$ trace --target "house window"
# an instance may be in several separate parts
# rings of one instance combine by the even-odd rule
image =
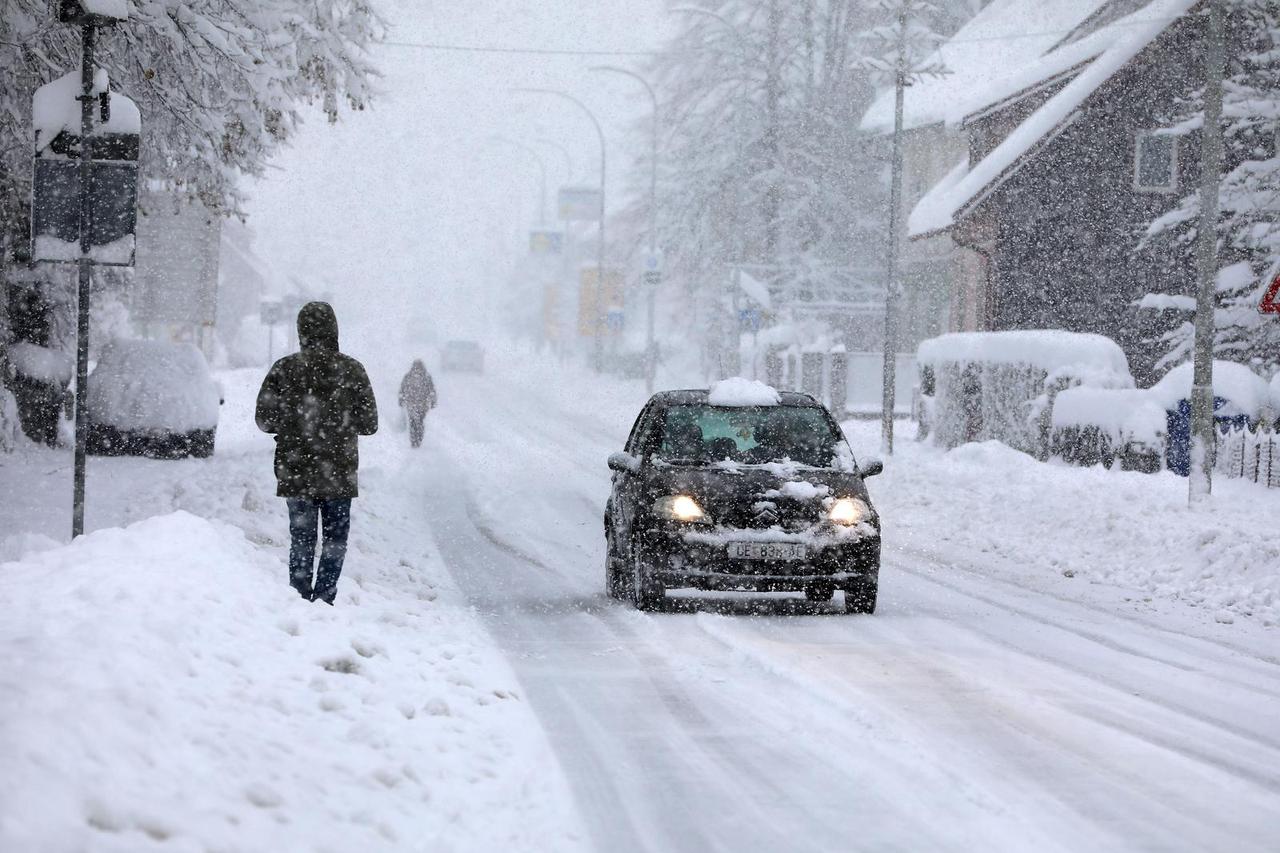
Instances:
[[[1140,191],[1153,192],[1174,192],[1177,188],[1177,136],[1170,134],[1160,134],[1150,131],[1142,131],[1137,134],[1135,148],[1135,188]]]

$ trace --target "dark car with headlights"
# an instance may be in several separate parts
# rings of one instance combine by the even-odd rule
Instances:
[[[642,611],[658,607],[668,589],[776,591],[803,591],[811,601],[828,601],[841,590],[846,613],[873,613],[876,605],[880,551],[880,523],[863,480],[883,470],[879,461],[859,467],[837,423],[823,406],[806,394],[781,392],[770,405],[718,405],[706,389],[662,392],[650,399],[633,426],[624,451],[608,457],[614,480],[604,519],[607,543],[606,586],[611,597],[628,598]]]

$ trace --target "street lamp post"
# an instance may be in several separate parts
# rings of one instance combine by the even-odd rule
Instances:
[[[644,77],[627,69],[614,66],[595,66],[591,70],[601,72],[610,72],[625,75],[639,82],[648,94],[652,105],[650,173],[650,192],[648,234],[648,246],[651,257],[657,254],[657,187],[659,136],[659,103],[654,89]],[[654,390],[657,357],[655,331],[656,296],[657,282],[646,285],[646,334],[645,367],[646,393],[651,395]]]
[[[602,311],[603,282],[605,269],[606,211],[607,150],[604,133],[600,122],[591,110],[580,100],[572,95],[558,90],[538,88],[522,88],[514,89],[521,92],[550,95],[566,100],[576,106],[591,122],[597,134],[600,150],[600,192],[595,305],[595,319],[593,355],[593,366],[597,373],[603,370],[603,339],[605,320]]]

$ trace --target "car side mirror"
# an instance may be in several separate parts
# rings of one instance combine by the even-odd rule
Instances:
[[[882,460],[876,458],[872,458],[864,462],[859,469],[859,476],[864,479],[878,475],[882,473],[884,469],[884,464]]]
[[[607,461],[608,467],[615,472],[624,473],[633,473],[639,470],[640,466],[640,461],[635,457],[630,454],[622,452],[610,454]]]

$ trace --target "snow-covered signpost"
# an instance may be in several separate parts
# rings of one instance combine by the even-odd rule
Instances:
[[[140,114],[131,100],[111,93],[106,73],[93,64],[97,30],[128,18],[127,0],[59,0],[58,21],[80,27],[82,35],[82,68],[37,90],[33,102],[36,143],[35,179],[33,185],[32,216],[33,259],[45,261],[75,261],[78,265],[77,354],[72,536],[80,536],[84,530],[90,284],[93,264],[132,265],[134,253]],[[75,123],[77,101],[80,108],[78,129]],[[100,125],[95,132],[95,111],[100,115]]]

